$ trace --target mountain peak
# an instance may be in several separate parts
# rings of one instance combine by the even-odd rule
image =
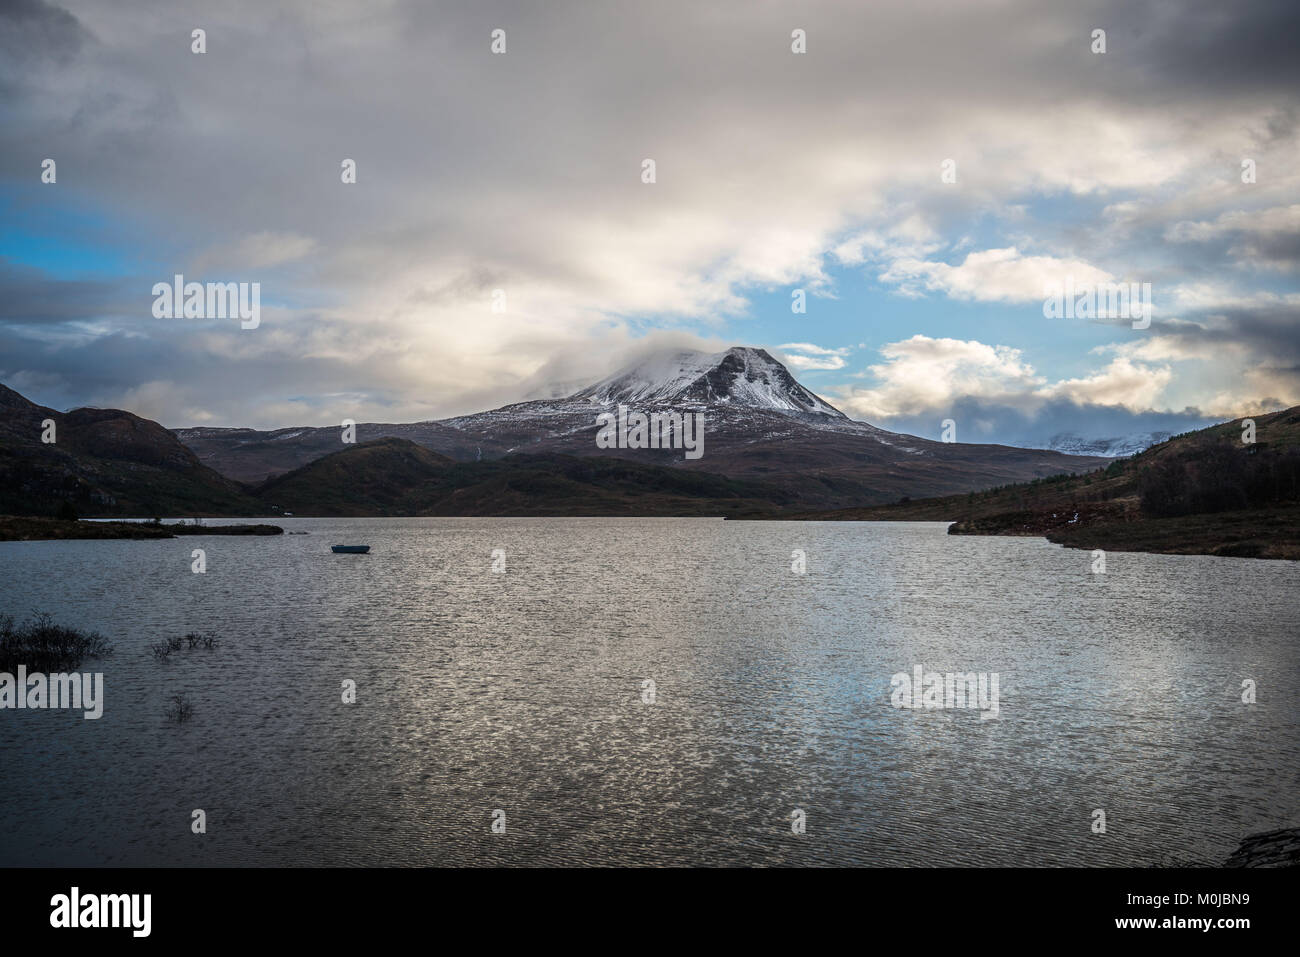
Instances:
[[[621,403],[674,403],[723,404],[791,413],[807,413],[843,419],[848,417],[797,382],[786,367],[762,349],[736,345],[719,354],[690,350],[670,350],[653,355],[577,393],[572,397],[603,405]]]

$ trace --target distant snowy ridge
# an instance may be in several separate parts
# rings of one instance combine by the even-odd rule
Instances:
[[[1035,444],[1027,447],[1053,450],[1068,454],[1118,458],[1132,456],[1171,438],[1171,433],[1163,432],[1136,433],[1128,436],[1090,439],[1073,432],[1063,432],[1054,436],[1045,443]]]

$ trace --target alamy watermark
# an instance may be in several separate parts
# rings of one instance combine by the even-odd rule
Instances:
[[[1150,326],[1152,307],[1152,283],[1107,283],[1075,285],[1073,278],[1067,276],[1065,284],[1054,284],[1047,287],[1043,304],[1043,315],[1047,318],[1118,319],[1132,319],[1132,329],[1145,329]]]
[[[59,673],[48,675],[37,672],[29,675],[25,665],[18,665],[16,674],[0,671],[0,709],[83,709],[83,719],[94,720],[103,716],[103,673]]]
[[[155,318],[219,319],[238,318],[242,329],[256,329],[260,323],[260,282],[210,282],[206,283],[186,282],[182,274],[175,274],[173,283],[160,282],[153,285],[151,292],[155,296],[152,313]]]
[[[605,412],[596,416],[596,424],[601,427],[596,437],[596,446],[601,449],[683,449],[685,458],[691,460],[699,459],[703,455],[704,433],[704,413],[654,412],[647,414],[628,410],[627,406],[619,404],[617,413]]]
[[[979,709],[981,721],[999,717],[999,673],[952,673],[926,672],[922,665],[915,665],[911,675],[905,672],[895,673],[891,679],[891,702],[894,707],[916,710],[943,709]]]
[[[98,928],[129,928],[135,938],[149,937],[151,930],[151,894],[103,894],[83,893],[74,885],[68,894],[56,894],[51,899],[50,926],[57,929]]]

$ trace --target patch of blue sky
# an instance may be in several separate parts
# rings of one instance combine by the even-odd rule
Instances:
[[[38,184],[34,186],[0,185],[0,254],[11,263],[36,268],[55,278],[103,278],[137,272],[143,264],[129,235],[135,228],[114,215],[87,202],[85,197],[68,190],[66,197],[57,192],[66,188],[59,184]]]

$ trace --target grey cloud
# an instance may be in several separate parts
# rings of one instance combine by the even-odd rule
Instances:
[[[1151,335],[1169,340],[1190,352],[1219,347],[1241,348],[1250,354],[1256,367],[1292,373],[1300,362],[1300,306],[1262,304],[1248,308],[1239,306],[1214,310],[1208,317],[1174,322],[1152,322]],[[1300,377],[1295,384],[1300,386]]]
[[[3,0],[0,4],[0,94],[6,101],[4,112],[11,113],[15,111],[14,101],[22,95],[31,92],[41,93],[39,77],[41,72],[50,68],[66,69],[86,44],[93,39],[72,13],[42,0]]]
[[[133,301],[126,282],[119,280],[63,279],[52,276],[41,270],[14,263],[0,256],[0,323],[37,324],[89,320],[133,309],[147,312],[151,299],[143,294],[147,288],[139,290]]]
[[[1235,258],[1241,262],[1258,264],[1280,269],[1293,270],[1300,268],[1300,233],[1279,233],[1264,234],[1245,238],[1231,250]]]
[[[1197,94],[1218,97],[1253,95],[1277,95],[1300,86],[1300,58],[1295,55],[1296,36],[1300,33],[1300,6],[1287,0],[1259,0],[1227,4],[1213,0],[1186,0],[1180,3],[1136,4],[1115,0],[1105,8],[1109,21],[1123,26],[1115,50],[1124,54],[1123,39],[1131,36],[1139,46],[1132,53],[1141,62],[1136,71],[1160,83],[1195,90]]]
[[[5,0],[0,5],[0,48],[11,61],[29,62],[46,58],[65,63],[91,38],[77,18],[65,9],[42,0]]]

